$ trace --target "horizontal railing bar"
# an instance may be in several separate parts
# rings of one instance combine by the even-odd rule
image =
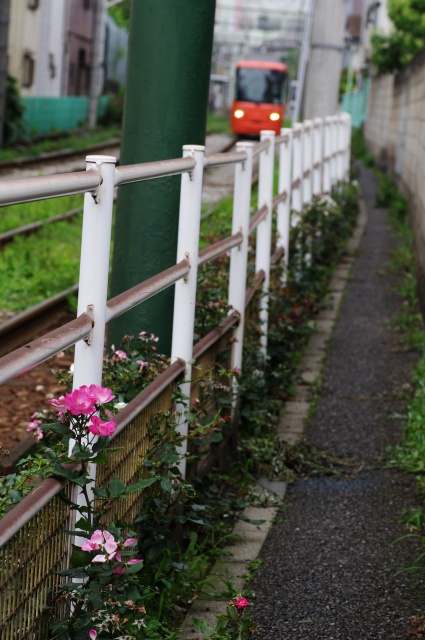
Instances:
[[[245,298],[245,307],[248,307],[254,296],[256,292],[263,283],[265,279],[265,274],[264,270],[260,270],[255,276],[254,280],[250,286],[246,291]]]
[[[299,178],[297,178],[297,179],[293,181],[291,185],[291,189],[294,190],[300,187],[301,183],[301,179]]]
[[[69,296],[78,292],[78,286],[77,284],[72,287],[57,294],[33,306],[21,313],[0,324],[0,336],[3,336],[12,331],[17,327],[37,316],[41,313],[55,307],[60,302],[66,300]]]
[[[251,234],[256,228],[262,220],[266,217],[268,212],[268,208],[267,205],[263,205],[260,209],[257,210],[250,220],[249,229],[249,234]]]
[[[235,152],[219,153],[212,154],[205,156],[204,163],[205,168],[209,167],[235,163],[242,162],[246,161],[247,157],[247,153],[244,151],[233,151]]]
[[[106,313],[106,324],[123,313],[129,310],[163,290],[188,274],[190,270],[189,260],[185,259],[173,266],[120,294],[111,299],[107,302]]]
[[[237,232],[237,233],[233,235],[216,242],[209,246],[199,252],[198,262],[198,266],[202,265],[212,260],[221,255],[232,248],[241,244],[243,240],[243,235],[241,232]]]
[[[182,360],[177,360],[164,371],[151,383],[144,389],[118,413],[115,419],[117,426],[111,438],[115,438],[141,411],[148,407],[153,401],[185,371],[185,364]]]
[[[283,134],[285,135],[280,135],[275,138],[275,145],[278,145],[283,143],[287,143],[289,140],[289,135],[287,134]]]
[[[31,493],[26,496],[5,515],[0,520],[0,548],[4,547],[14,535],[15,535],[51,501],[63,488],[67,484],[68,480],[64,478],[52,477],[45,478]],[[80,468],[78,463],[65,467],[70,471]]]
[[[272,207],[275,208],[279,203],[284,202],[285,202],[288,196],[287,191],[283,191],[275,196],[274,197],[272,201]]]
[[[276,264],[280,261],[284,254],[284,248],[282,247],[277,247],[274,252],[271,256],[271,264]]]
[[[27,344],[0,358],[0,384],[3,384],[17,376],[28,371],[61,351],[73,345],[80,340],[88,337],[92,329],[93,324],[92,319],[87,311],[80,315],[80,316],[64,325]]]
[[[0,180],[0,205],[9,205],[68,195],[72,195],[96,190],[102,182],[101,174],[94,168],[91,169],[84,171],[54,175]]]
[[[253,148],[253,157],[254,157],[258,156],[261,152],[267,149],[270,145],[270,139],[267,138],[256,144]]]
[[[237,311],[233,311],[229,316],[202,338],[193,348],[193,359],[195,360],[199,358],[211,347],[223,337],[233,326],[239,322],[240,315]]]
[[[195,167],[195,161],[192,155],[187,157],[151,162],[135,164],[117,167],[115,171],[115,186],[121,185],[143,180],[179,174],[190,171]]]

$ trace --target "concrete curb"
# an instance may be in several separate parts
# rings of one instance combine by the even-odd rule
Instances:
[[[355,230],[347,245],[345,255],[330,281],[327,308],[319,313],[316,323],[316,329],[310,338],[305,355],[300,364],[299,373],[299,380],[294,398],[285,405],[285,411],[278,424],[277,435],[281,441],[291,445],[302,439],[312,406],[310,399],[312,389],[316,388],[325,362],[328,347],[355,257],[367,224],[367,214],[364,201],[360,199],[360,212]],[[278,506],[271,507],[248,507],[244,512],[244,517],[254,520],[264,520],[262,524],[256,525],[241,520],[235,526],[231,536],[235,538],[234,544],[227,546],[224,551],[229,554],[214,564],[199,597],[191,607],[181,627],[181,640],[200,640],[203,636],[193,627],[192,618],[198,618],[215,627],[216,616],[224,613],[226,601],[243,591],[250,563],[257,558],[278,511]],[[257,491],[271,496],[281,504],[286,492],[286,484],[282,482],[272,482],[265,479],[259,481]],[[230,585],[234,592],[228,593]]]

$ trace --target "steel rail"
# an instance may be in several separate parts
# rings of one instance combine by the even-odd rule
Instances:
[[[204,157],[204,168],[223,165],[228,164],[233,164],[246,161],[247,157],[247,153],[244,151],[236,151],[232,152],[210,154]]]
[[[0,205],[8,205],[58,197],[63,196],[95,191],[99,187],[102,182],[102,177],[95,167],[90,170],[70,173],[24,178],[19,178],[8,180],[0,180]]]
[[[4,232],[0,234],[0,246],[12,240],[15,236],[29,234],[40,229],[45,225],[56,222],[67,220],[82,212],[84,207],[79,207],[66,212],[66,213],[51,217],[44,220],[38,221]]]
[[[123,313],[131,309],[174,283],[188,274],[190,270],[190,265],[188,259],[183,260],[169,268],[109,300],[106,307],[106,324]]]
[[[190,172],[195,166],[195,161],[192,155],[182,158],[178,158],[167,160],[143,163],[116,167],[115,172],[115,186],[132,183],[133,182],[179,174],[186,172]]]
[[[248,307],[254,296],[256,292],[265,280],[265,274],[264,270],[260,270],[256,275],[250,287],[246,290],[245,299],[245,307]]]
[[[4,384],[15,377],[30,370],[63,350],[71,346],[80,340],[88,338],[93,326],[93,322],[88,310],[77,318],[33,341],[0,358],[0,384]]]
[[[249,227],[249,234],[251,235],[252,233],[260,223],[267,215],[268,213],[268,209],[267,205],[263,205],[260,209],[258,209],[252,217],[251,216]]]
[[[51,309],[60,303],[65,301],[69,296],[78,292],[78,283],[72,287],[57,294],[33,306],[21,313],[0,324],[0,338],[40,315],[42,313]]]
[[[223,239],[212,244],[199,252],[198,263],[198,267],[212,260],[233,248],[233,247],[241,245],[243,240],[243,236],[242,232],[237,232],[237,233]]]

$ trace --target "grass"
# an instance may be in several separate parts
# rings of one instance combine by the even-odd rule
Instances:
[[[84,149],[96,144],[121,136],[121,127],[116,126],[112,127],[99,128],[94,130],[80,130],[64,137],[47,139],[36,142],[29,142],[28,145],[21,145],[17,148],[0,149],[0,162],[5,161],[10,161],[20,157],[36,156],[42,153],[67,150],[77,150]]]
[[[0,254],[0,280],[2,284],[0,291],[0,310],[5,311],[22,311],[31,306],[75,284],[78,280],[81,237],[81,226],[82,216],[78,215],[70,222],[59,222],[54,225],[47,226],[36,234],[28,237],[17,237],[12,243],[8,244]]]
[[[64,197],[45,200],[9,206],[0,208],[0,234],[34,222],[41,221],[54,216],[65,213],[75,208],[83,206],[83,195],[76,195],[74,196]]]

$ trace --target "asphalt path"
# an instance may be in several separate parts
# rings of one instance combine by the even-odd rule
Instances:
[[[411,536],[401,520],[405,510],[419,505],[413,477],[396,470],[383,468],[380,457],[385,448],[399,442],[402,436],[402,421],[396,416],[403,413],[412,370],[417,356],[405,348],[401,335],[390,326],[402,302],[395,287],[396,283],[388,268],[388,262],[396,242],[389,228],[385,210],[375,208],[376,178],[370,170],[362,169],[360,177],[369,220],[344,297],[339,318],[328,352],[317,409],[305,433],[306,439],[322,449],[351,461],[342,477],[301,479],[289,488],[281,520],[272,528],[260,555],[263,563],[250,586],[255,594],[251,614],[259,626],[258,640],[399,640],[415,636],[411,617],[425,611],[425,574],[404,572],[424,550],[418,538]]]

